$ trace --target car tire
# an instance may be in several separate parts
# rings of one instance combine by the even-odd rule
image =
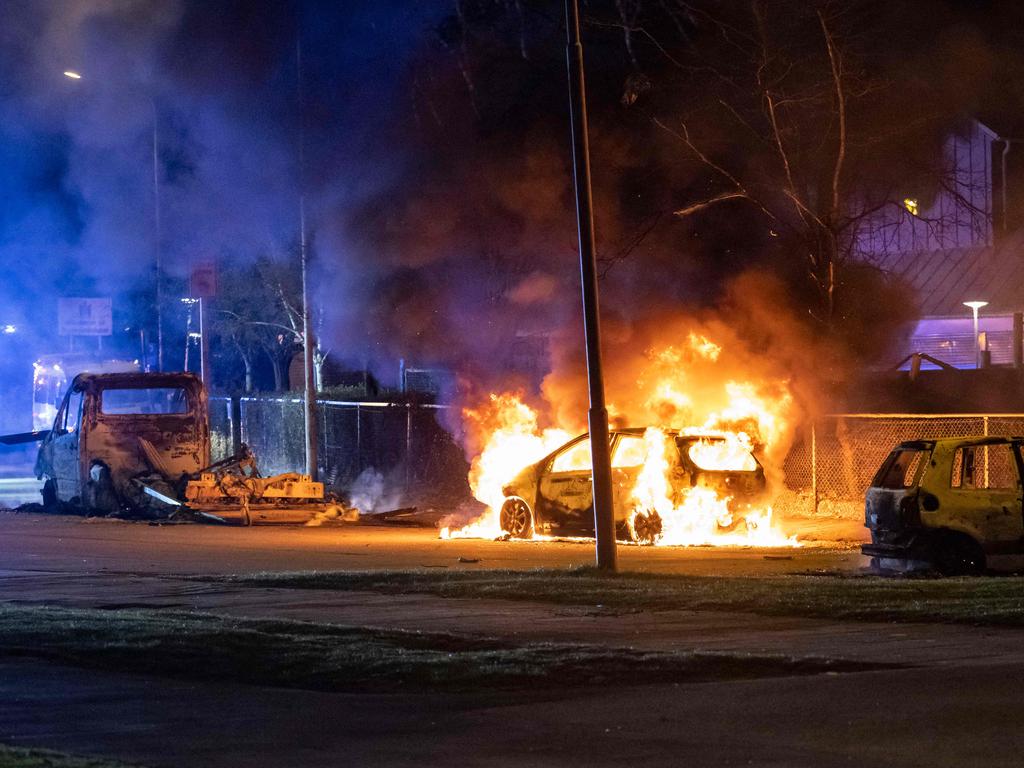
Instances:
[[[500,512],[499,519],[501,530],[513,538],[529,539],[534,537],[534,519],[532,511],[526,501],[519,497],[508,497],[503,503]]]
[[[50,512],[57,512],[59,504],[55,480],[48,478],[44,483],[41,490],[42,500],[42,505],[45,511]]]
[[[662,535],[663,529],[663,522],[657,511],[653,510],[636,510],[630,519],[628,529],[633,542],[643,545],[654,545]]]
[[[945,576],[977,575],[985,571],[986,561],[984,552],[979,544],[973,539],[967,535],[950,532],[938,535],[932,546],[935,569]]]

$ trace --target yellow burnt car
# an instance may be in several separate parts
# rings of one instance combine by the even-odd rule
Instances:
[[[871,533],[871,543],[862,546],[862,553],[870,557],[873,568],[885,570],[912,570],[931,567],[946,575],[979,573],[990,567],[1019,567],[1024,560],[1024,518],[1022,514],[1022,437],[977,436],[902,442],[889,454],[875,476],[865,498],[865,524]]]
[[[523,470],[502,489],[504,500],[500,510],[500,527],[511,538],[532,538],[535,534],[576,535],[594,535],[594,525],[590,436],[585,432]],[[709,463],[701,464],[702,457],[726,445],[726,436],[714,434],[686,434],[671,430],[661,430],[673,448],[667,452],[672,491],[680,498],[689,488],[709,487],[730,500],[730,508],[738,510],[759,500],[765,494],[766,482],[763,468],[752,452],[745,450],[733,456],[726,469],[712,468]],[[617,539],[654,544],[661,532],[661,521],[656,512],[637,508],[632,493],[648,453],[644,428],[629,428],[610,431],[610,449]]]

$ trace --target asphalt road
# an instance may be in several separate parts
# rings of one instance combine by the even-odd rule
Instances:
[[[270,589],[183,580],[176,575],[317,569],[568,567],[592,563],[592,543],[441,541],[432,529],[354,525],[322,528],[169,526],[0,512],[0,602],[90,607],[173,609],[402,629],[644,648],[845,659],[898,665],[893,669],[669,685],[574,689],[545,686],[543,691],[410,694],[321,693],[83,669],[37,659],[0,655],[0,742],[115,757],[149,766],[272,767],[299,764],[311,768],[348,764],[374,766],[716,766],[743,765],[824,768],[854,764],[933,767],[1019,765],[1024,738],[1015,726],[1024,672],[1024,631],[964,626],[882,624],[676,610],[609,614],[579,606],[424,596]],[[756,574],[859,569],[864,563],[855,548],[778,550],[621,548],[622,569],[704,574]]]
[[[112,571],[145,574],[247,573],[265,571],[344,569],[403,569],[421,567],[461,569],[516,569],[589,566],[595,564],[592,541],[506,542],[466,539],[440,540],[435,529],[392,525],[344,524],[330,527],[165,525],[0,511],[0,571],[40,570],[66,572]],[[751,574],[830,570],[857,570],[866,564],[856,547],[776,549],[693,547],[692,548],[620,546],[619,550],[621,570],[702,574]]]

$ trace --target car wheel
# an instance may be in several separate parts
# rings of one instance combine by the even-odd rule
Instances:
[[[635,510],[629,522],[629,529],[632,540],[637,543],[651,545],[655,544],[662,534],[663,528],[662,520],[656,510]]]
[[[950,533],[939,536],[933,546],[934,565],[939,572],[946,576],[972,575],[984,572],[986,563],[984,552],[978,543],[968,536],[960,534]]]
[[[500,529],[514,538],[530,539],[534,534],[534,523],[532,511],[526,501],[518,497],[510,497],[505,500],[500,511]]]
[[[59,503],[57,495],[56,482],[52,479],[47,479],[44,484],[41,490],[42,500],[42,505],[45,510],[49,512],[53,512],[57,511]]]

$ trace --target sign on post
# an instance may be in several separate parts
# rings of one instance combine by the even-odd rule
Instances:
[[[217,295],[217,277],[215,264],[212,262],[201,262],[195,264],[192,269],[189,282],[190,290],[190,296],[193,298],[211,298]]]
[[[112,303],[110,298],[59,298],[58,303],[58,334],[64,336],[110,336],[112,332]]]

